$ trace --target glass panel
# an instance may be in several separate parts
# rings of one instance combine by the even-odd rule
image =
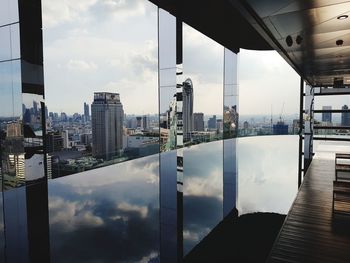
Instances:
[[[17,22],[19,21],[18,10],[18,0],[0,0],[0,26],[12,23]]]
[[[250,138],[238,138],[238,170],[239,174],[238,191],[238,210],[240,214],[259,212],[269,212],[282,214],[286,214],[293,202],[296,195],[298,186],[297,182],[298,178],[298,144],[299,136],[270,136]]]
[[[300,78],[296,72],[289,66],[277,52],[273,51],[254,51],[241,49],[240,52],[239,64],[240,96],[239,136],[279,135],[293,134],[296,129],[293,129],[293,122],[295,126],[299,118],[299,96]]]
[[[5,229],[4,225],[3,202],[3,194],[1,189],[0,194],[0,261],[5,262]],[[2,183],[2,175],[0,171],[0,178],[1,182],[0,183]]]
[[[11,39],[10,30],[11,26],[6,26],[4,27],[0,27],[0,61],[6,60],[10,60],[11,58]]]
[[[20,58],[20,51],[21,53],[20,46],[20,40],[19,27],[19,23],[15,24],[10,26],[11,34],[11,59],[16,59]]]
[[[223,145],[222,141],[193,146],[184,149],[184,172],[183,207],[184,225],[183,229],[184,247],[184,255],[188,254],[190,250],[202,240],[223,218],[223,182],[222,178],[223,172]]]
[[[48,158],[51,162],[53,178],[71,174],[157,153],[159,152],[158,79],[157,7],[147,0],[129,1],[120,1],[111,5],[105,1],[65,2],[54,3],[47,0],[43,0],[43,21],[45,92],[47,122]],[[40,76],[36,79],[30,79],[34,72],[27,71],[32,73],[23,82],[41,85]],[[77,14],[62,17],[54,10],[70,10],[69,14]]]
[[[192,100],[191,99],[190,115],[184,115],[184,123],[190,123],[188,132],[191,136],[185,140],[185,146],[205,142],[222,139],[223,130],[223,108],[222,104],[223,100],[223,67],[224,49],[222,46],[198,31],[185,24],[183,30],[183,75],[184,83],[190,83]],[[234,82],[231,77],[230,82]],[[205,56],[202,55],[205,51]],[[186,105],[185,100],[183,105]]]
[[[0,97],[0,105],[2,105],[0,111],[0,129],[2,143],[1,144],[1,165],[3,184],[3,189],[6,190],[23,185],[24,183],[25,170],[24,157],[23,137],[22,120],[22,109],[21,104],[22,98],[20,76],[20,61],[15,61],[13,62],[6,62],[0,63],[0,85],[2,93]]]
[[[154,155],[130,161],[49,181],[49,203],[51,262],[57,262],[84,262],[88,261],[101,262],[159,262],[159,174],[158,155]],[[173,215],[168,215],[173,219]]]

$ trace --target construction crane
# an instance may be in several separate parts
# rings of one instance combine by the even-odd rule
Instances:
[[[282,117],[284,109],[285,102],[284,101],[282,107],[281,112],[279,118],[279,120],[282,124],[283,120]]]

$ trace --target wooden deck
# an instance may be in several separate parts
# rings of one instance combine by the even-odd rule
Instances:
[[[332,212],[333,181],[335,177],[335,165],[334,158],[317,158],[313,160],[298,193],[272,249],[267,262],[296,262],[300,263],[315,262],[350,262],[350,216],[344,220],[332,219]]]

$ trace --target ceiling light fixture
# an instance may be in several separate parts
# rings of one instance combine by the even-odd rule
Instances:
[[[341,15],[336,18],[339,20],[343,20],[348,18],[348,15]]]

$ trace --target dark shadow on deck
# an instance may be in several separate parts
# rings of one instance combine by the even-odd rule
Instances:
[[[185,258],[184,263],[203,263],[240,262],[257,262],[255,263],[265,262],[275,239],[283,223],[286,216],[272,213],[255,213],[253,214],[247,214],[235,219],[234,216],[228,216],[203,239]]]

